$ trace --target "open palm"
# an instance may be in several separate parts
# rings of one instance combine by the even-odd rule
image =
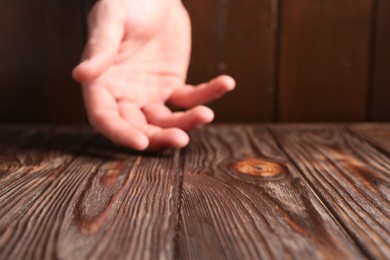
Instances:
[[[97,3],[92,10],[89,17],[89,40],[83,55],[83,61],[74,69],[74,77],[83,84],[83,91],[86,109],[91,124],[103,134],[117,144],[140,150],[146,149],[157,150],[169,147],[181,147],[187,145],[189,138],[185,131],[192,129],[212,121],[214,116],[213,111],[202,105],[220,96],[234,88],[234,82],[229,76],[222,76],[195,87],[185,84],[190,54],[190,22],[186,11],[179,0],[172,1],[150,0],[104,0]],[[168,103],[188,109],[184,112],[173,112],[164,104]]]

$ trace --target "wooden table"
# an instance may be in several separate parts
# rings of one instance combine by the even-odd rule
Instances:
[[[0,259],[82,259],[86,258],[121,259],[289,259],[358,259],[363,258],[390,259],[390,124],[362,124],[357,125],[283,125],[211,126],[192,132],[192,143],[186,149],[155,154],[139,153],[116,147],[88,128],[12,127],[0,127]]]

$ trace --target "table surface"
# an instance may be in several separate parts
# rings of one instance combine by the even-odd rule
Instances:
[[[71,259],[95,258],[110,259],[260,259],[287,258],[310,259],[390,259],[390,124],[322,125],[304,125],[215,125],[191,132],[192,142],[187,148],[158,154],[138,153],[115,146],[88,128],[62,127],[34,127],[12,126],[0,128],[0,259],[52,258]]]

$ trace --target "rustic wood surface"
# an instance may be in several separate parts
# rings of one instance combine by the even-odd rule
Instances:
[[[237,125],[210,126],[193,132],[191,144],[185,149],[157,154],[139,153],[115,146],[88,128],[0,127],[0,259],[242,259],[387,259],[390,255],[390,124],[362,124],[358,125]]]
[[[315,192],[343,227],[348,230],[352,238],[359,244],[369,257],[383,259],[390,256],[390,249],[388,245],[390,241],[390,219],[390,188],[389,184],[390,170],[390,158],[365,141],[351,133],[347,129],[333,128],[324,129],[320,127],[316,129],[275,129],[277,139],[284,144],[284,149],[289,155],[292,161],[299,169],[308,181]]]

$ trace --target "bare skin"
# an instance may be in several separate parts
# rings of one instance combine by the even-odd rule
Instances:
[[[92,9],[89,16],[89,39],[80,64],[73,71],[74,78],[82,84],[85,104],[89,120],[94,127],[108,138],[119,145],[139,150],[159,150],[167,148],[179,148],[188,144],[189,138],[187,131],[211,122],[214,117],[214,111],[203,105],[234,89],[235,83],[230,76],[220,76],[206,83],[195,86],[185,84],[186,76],[190,57],[191,27],[188,15],[180,0],[100,0]],[[188,110],[182,112],[173,112],[167,107],[166,102]]]

